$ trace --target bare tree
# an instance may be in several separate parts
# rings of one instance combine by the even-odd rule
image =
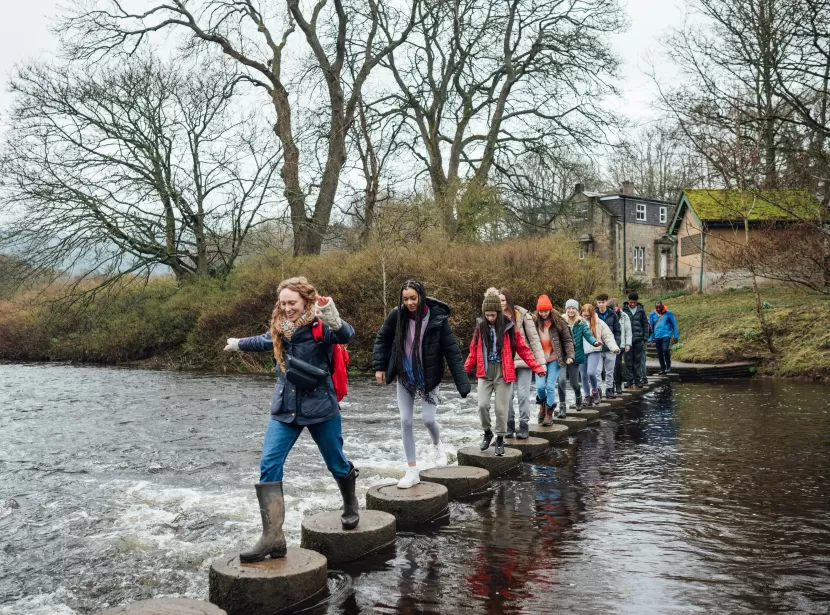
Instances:
[[[468,197],[465,212],[463,193],[482,194],[494,168],[508,175],[511,165],[529,150],[560,149],[567,143],[576,148],[602,140],[604,129],[613,123],[613,116],[600,106],[600,98],[614,90],[609,81],[618,64],[609,48],[606,36],[621,29],[624,21],[614,0],[422,0],[412,36],[381,60],[391,73],[396,86],[381,99],[389,111],[405,115],[410,131],[418,138],[409,140],[412,155],[418,160],[442,214],[445,233],[449,238],[475,235],[478,200]],[[383,31],[387,41],[394,41],[393,34]]]
[[[617,189],[627,180],[633,181],[642,196],[674,202],[683,188],[695,187],[706,180],[708,174],[705,165],[701,164],[700,156],[689,144],[682,132],[677,126],[665,121],[657,124],[645,126],[634,134],[632,138],[624,141],[614,148],[610,157],[608,172],[610,184]]]
[[[791,0],[695,0],[693,7],[697,12],[696,17],[668,38],[666,47],[669,55],[683,73],[683,86],[671,91],[661,89],[661,101],[694,147],[705,153],[721,142],[733,143],[736,116],[742,118],[740,125],[744,131],[740,138],[753,148],[757,132],[762,133],[763,187],[768,188],[778,187],[782,121],[790,115],[790,106],[778,93],[777,75],[791,53],[792,25],[789,16]]]
[[[539,151],[532,151],[522,156],[504,173],[498,172],[492,180],[501,190],[506,209],[506,224],[512,235],[549,233],[558,229],[560,218],[569,216],[569,200],[577,183],[581,183],[589,190],[598,189],[601,184],[599,172],[590,159],[576,156],[568,152],[559,155],[555,152],[545,149]]]
[[[74,34],[72,52],[77,57],[94,57],[137,48],[152,33],[170,29],[179,29],[189,34],[194,40],[215,48],[234,60],[251,81],[266,92],[276,114],[274,130],[284,149],[284,162],[281,172],[285,196],[291,212],[295,255],[319,253],[329,223],[342,169],[346,159],[348,130],[353,122],[363,86],[375,66],[406,39],[414,24],[418,0],[413,0],[410,10],[402,12],[380,0],[356,0],[353,7],[340,0],[318,0],[308,14],[301,8],[299,0],[274,1],[261,3],[249,0],[152,1],[149,7],[133,10],[126,8],[129,3],[116,0],[100,0],[98,8],[89,9],[79,2],[74,13],[61,27]],[[294,121],[296,107],[305,103],[302,90],[318,78],[327,93],[327,104],[321,111],[327,119],[326,152],[319,178],[313,172],[313,164],[302,164]],[[291,92],[286,58],[292,50],[288,42],[298,28],[311,54],[310,66],[299,78],[298,92]],[[359,65],[352,79],[344,67],[347,63]],[[307,201],[312,191],[317,193],[310,211]],[[379,45],[378,31],[385,33],[385,41]]]
[[[0,236],[3,246],[23,255],[38,269],[72,273],[82,280],[86,275],[111,274],[107,280],[138,272],[145,275],[167,266],[179,279],[230,271],[250,231],[276,213],[273,190],[281,157],[267,125],[257,124],[235,108],[239,80],[216,64],[166,65],[149,58],[135,60],[113,71],[109,67],[28,65],[17,69],[11,83],[13,102],[7,136],[0,160],[2,200],[13,217]]]

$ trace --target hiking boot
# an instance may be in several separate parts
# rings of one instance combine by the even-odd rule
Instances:
[[[594,405],[598,405],[601,403],[600,394],[598,390],[594,390],[592,391],[593,399],[593,403]]]
[[[282,528],[285,516],[285,511],[282,486],[282,482],[272,482],[260,483],[255,486],[260,509],[263,530],[260,538],[253,548],[239,554],[240,562],[246,563],[262,561],[267,557],[273,559],[285,557],[287,551],[285,538]]]
[[[351,463],[351,470],[347,476],[340,478],[335,478],[341,493],[343,501],[343,513],[341,516],[341,525],[344,530],[350,530],[356,528],[359,522],[359,505],[355,490],[356,488],[356,480],[359,475],[358,470]]]
[[[583,400],[581,397],[577,397],[575,401],[575,410],[580,412],[583,408]]]
[[[614,399],[617,397],[613,388],[607,388],[606,391],[606,396],[605,394],[606,399]]]
[[[516,439],[527,439],[529,436],[529,429],[527,423],[521,422],[519,429],[516,435]]]
[[[489,449],[491,443],[493,438],[493,434],[491,430],[486,430],[483,435],[483,438],[480,446],[480,450],[483,451]]]
[[[567,417],[567,405],[568,404],[564,403],[560,405],[559,414],[558,412],[557,418],[563,419]]]
[[[504,442],[504,436],[497,436],[495,446],[495,456],[503,456],[505,451]]]
[[[505,434],[504,438],[507,438],[514,439],[516,436],[515,432],[512,431]]]
[[[544,419],[545,413],[545,402],[543,401],[539,401],[541,402],[537,402],[540,406],[537,418],[537,423],[541,424]]]
[[[542,426],[552,426],[553,424],[553,419],[552,412],[551,408],[546,406],[546,411],[544,419],[542,423]]]

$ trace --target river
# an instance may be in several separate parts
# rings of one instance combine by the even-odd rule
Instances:
[[[451,503],[450,522],[421,533],[400,533],[394,549],[329,572],[329,595],[307,613],[685,613],[830,612],[830,413],[825,386],[758,379],[715,383],[675,383],[648,392],[617,420],[604,420],[546,456],[495,482],[486,494]],[[252,542],[258,534],[259,518],[253,488],[273,380],[268,378],[56,365],[0,365],[0,615],[81,615],[143,598],[169,596],[207,598],[207,569],[212,558]],[[393,389],[354,378],[343,410],[346,453],[360,469],[359,492],[399,477],[404,469]],[[339,507],[339,493],[307,432],[298,442],[285,468],[288,544],[298,544],[302,515]],[[439,416],[450,451],[478,440],[474,393],[464,401],[446,384]],[[418,432],[419,457],[430,466],[426,430]]]

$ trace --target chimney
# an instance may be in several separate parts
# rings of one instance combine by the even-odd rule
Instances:
[[[577,183],[576,185],[575,183],[574,193],[577,194],[582,194],[584,191],[584,184],[582,183]]]
[[[628,180],[622,181],[622,187],[621,191],[623,195],[632,196],[634,195],[634,183]]]

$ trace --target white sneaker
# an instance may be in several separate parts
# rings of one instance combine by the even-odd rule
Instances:
[[[442,467],[447,466],[447,456],[446,451],[443,444],[439,442],[438,444],[433,445],[434,459],[436,467]]]
[[[411,488],[413,486],[420,483],[419,470],[415,467],[410,466],[407,470],[405,475],[399,482],[397,486],[398,488],[403,489]]]

